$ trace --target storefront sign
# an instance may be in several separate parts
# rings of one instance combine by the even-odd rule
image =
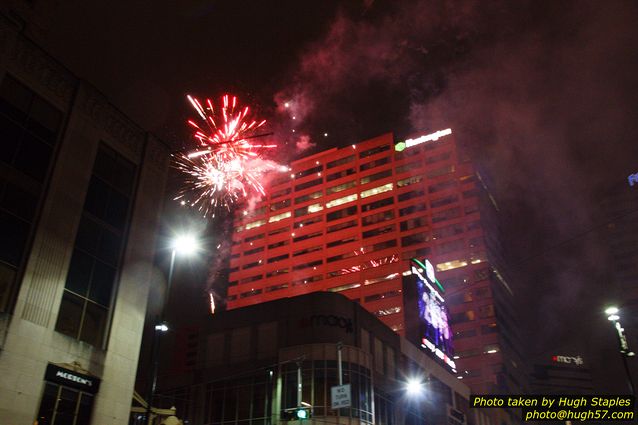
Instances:
[[[49,363],[47,366],[45,374],[45,380],[62,385],[78,389],[93,394],[97,393],[100,383],[100,379]]]
[[[353,326],[352,319],[346,318],[341,316],[331,315],[314,315],[307,319],[302,319],[301,323],[302,327],[312,326],[314,327],[318,326],[322,326],[337,327],[343,329],[347,333],[353,333]]]
[[[551,357],[553,361],[558,363],[573,364],[579,366],[584,364],[584,362],[581,356],[567,356],[555,355]]]

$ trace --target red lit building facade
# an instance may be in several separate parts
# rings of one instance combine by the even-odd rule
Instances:
[[[392,134],[386,134],[358,144],[338,149],[334,148],[293,162],[289,174],[277,176],[270,184],[266,196],[251,210],[239,211],[236,218],[231,255],[227,307],[231,309],[316,291],[340,292],[359,303],[397,333],[406,336],[405,310],[417,307],[404,304],[402,278],[410,269],[410,258],[428,259],[435,265],[438,279],[444,284],[453,331],[458,376],[477,393],[496,392],[520,392],[522,366],[517,352],[510,310],[512,293],[491,260],[488,244],[496,238],[486,236],[485,229],[491,225],[483,216],[490,207],[471,162],[460,153],[452,134],[397,152]]]

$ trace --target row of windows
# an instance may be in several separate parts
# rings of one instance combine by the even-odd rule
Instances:
[[[451,164],[433,170],[427,171],[425,175],[420,177],[419,182],[424,176],[431,179],[455,172],[455,166]],[[366,184],[392,175],[392,170],[389,169],[360,178],[359,184]],[[356,173],[356,168],[348,168],[338,172],[329,174],[325,177],[327,182],[333,181]],[[359,171],[365,171],[389,163],[389,156],[360,165]],[[402,165],[396,168],[396,175],[415,169],[422,167],[421,161],[417,161]],[[323,179],[317,178],[312,180],[295,185],[295,191],[301,191],[323,183]],[[316,173],[319,178],[321,176],[322,166],[317,166],[297,173],[294,177],[301,178]],[[272,192],[271,199],[273,199],[290,194],[291,190],[289,187]],[[335,193],[341,190],[345,190],[338,185],[333,188],[329,188],[327,194]],[[295,199],[295,203],[300,203],[309,200],[302,196]],[[278,179],[275,183],[279,184],[285,181],[284,179]],[[434,187],[433,192],[441,189]],[[350,184],[354,187],[355,179]],[[413,178],[403,179],[409,181]]]
[[[457,324],[476,320],[476,318],[482,319],[494,317],[495,313],[494,311],[494,307],[491,303],[487,305],[484,305],[477,308],[477,313],[473,310],[467,310],[462,312],[456,313],[452,313],[450,316],[450,320],[451,324]]]
[[[477,228],[477,222],[473,222],[467,225],[460,223],[450,225],[406,236],[401,239],[401,245],[405,247],[459,235],[466,229],[470,231]],[[373,214],[362,218],[362,226],[366,227],[375,224],[394,219],[394,212],[391,210],[380,213]],[[415,229],[428,226],[427,216],[422,216],[399,222],[399,227],[401,232],[409,231]],[[437,253],[442,254],[452,252],[465,248],[465,243],[463,239],[437,244]],[[396,224],[390,224],[362,232],[362,239],[373,237],[396,231]],[[328,234],[357,226],[357,219],[326,227],[326,234]],[[326,248],[330,248],[359,240],[357,236],[353,235],[347,238],[326,243]],[[294,243],[324,235],[320,230],[309,234],[293,237]],[[290,244],[289,238],[266,245],[269,250],[279,248]],[[469,240],[468,247],[473,248],[479,248],[484,245],[481,237],[474,237]],[[322,221],[322,216],[317,216],[304,222],[294,226],[296,228]],[[336,211],[338,215],[343,217],[356,214],[356,208],[352,208]],[[264,246],[248,249],[243,253],[244,257],[264,251]],[[244,242],[251,242],[265,237],[264,233],[245,238]],[[230,258],[238,258],[240,253],[236,253]],[[287,227],[281,232],[277,229],[277,233],[291,230]],[[251,263],[252,267],[260,263]],[[301,255],[305,252],[295,255]]]
[[[394,183],[388,183],[377,187],[365,190],[358,194],[352,194],[329,201],[325,205],[326,210],[354,201],[394,190]],[[293,216],[292,212],[288,211],[283,213],[271,216],[267,219],[260,219],[235,228],[236,232],[253,229],[269,223],[276,222]],[[460,201],[458,194],[452,194],[444,197],[430,200],[430,208],[440,208]],[[325,208],[321,203],[315,203],[294,210],[294,217],[299,217],[321,211]],[[397,195],[398,203],[425,196],[426,188],[405,192]],[[367,211],[394,203],[393,197],[384,200],[362,205],[362,211]],[[456,181],[450,180],[427,187],[428,194],[456,185]],[[337,193],[355,186],[356,181],[350,181],[327,189],[327,194]],[[323,196],[322,190],[295,199],[295,204],[319,198]],[[291,206],[290,199],[287,199],[271,204],[270,211],[276,211]],[[424,204],[407,206],[401,211],[405,214],[426,209]],[[404,187],[412,183],[417,177],[408,178],[397,182],[397,187]],[[470,214],[478,211],[478,204],[472,204],[465,207],[465,214]],[[437,213],[436,220],[443,220],[450,211]],[[378,175],[373,175],[366,178],[373,178]],[[460,210],[453,212],[460,215]],[[444,218],[439,219],[439,215]]]

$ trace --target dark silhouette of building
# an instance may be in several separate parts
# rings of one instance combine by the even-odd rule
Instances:
[[[162,407],[175,405],[185,421],[212,425],[249,423],[270,424],[298,422],[295,413],[299,407],[306,410],[309,417],[302,423],[313,424],[336,423],[363,424],[465,424],[469,425],[514,423],[506,411],[498,409],[469,409],[469,388],[446,369],[386,326],[373,315],[342,295],[331,293],[313,293],[296,297],[277,300],[208,316],[179,330],[168,353],[159,384]],[[332,388],[339,386],[338,350],[340,346],[342,362],[342,384],[350,387],[350,407],[332,408]],[[421,388],[409,393],[406,387],[411,379],[421,383]]]

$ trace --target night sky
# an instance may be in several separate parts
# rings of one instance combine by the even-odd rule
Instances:
[[[595,366],[600,390],[624,391],[614,334],[600,311],[611,298],[604,260],[606,250],[592,230],[601,224],[599,198],[610,187],[638,170],[638,3],[629,1],[331,1],[169,1],[79,2],[34,2],[33,23],[27,33],[77,75],[93,83],[131,118],[178,149],[191,141],[184,120],[193,114],[184,96],[215,97],[231,91],[270,121],[270,128],[283,146],[279,160],[293,159],[283,156],[349,144],[390,131],[399,139],[452,126],[458,139],[491,177],[492,189],[501,208],[505,241],[513,247],[509,254],[524,320],[522,329],[532,356],[548,351],[558,354],[581,354]],[[283,109],[283,101],[292,101],[291,110]]]

